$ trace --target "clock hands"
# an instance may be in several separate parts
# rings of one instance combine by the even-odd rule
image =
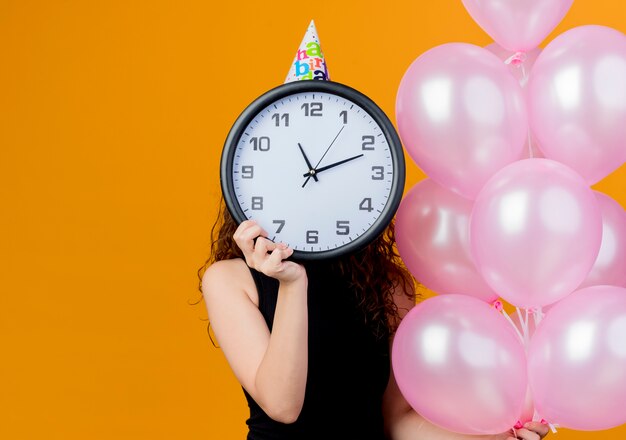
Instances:
[[[324,153],[316,165],[315,168],[311,168],[308,174],[307,178],[302,186],[303,188],[309,180],[309,179],[315,175],[316,171],[317,168],[332,146],[341,133],[345,127],[345,125],[343,125]]]
[[[363,156],[363,154],[359,154],[359,155],[354,156],[334,163],[320,168],[319,169],[311,170],[318,174],[323,171],[327,170],[342,164],[353,160]],[[311,175],[311,172],[310,172],[303,174],[303,176],[304,177],[310,176],[315,177],[315,175]]]
[[[300,150],[309,169],[309,172],[304,175],[307,176],[311,176],[315,181],[319,181],[316,175],[315,174],[315,170],[311,164],[303,149],[303,148],[299,142],[298,146]]]

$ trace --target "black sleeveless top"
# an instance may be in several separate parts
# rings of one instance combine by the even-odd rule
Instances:
[[[295,423],[285,424],[273,420],[266,414],[244,389],[251,415],[246,422],[249,427],[248,440],[331,440],[336,439],[383,440],[382,396],[388,382],[390,371],[389,347],[388,338],[384,337],[377,340],[365,324],[363,312],[358,308],[355,293],[348,287],[348,281],[330,271],[328,263],[305,263],[308,278],[308,374],[303,408]],[[271,332],[278,291],[278,281],[250,268],[256,285],[259,298],[259,308]]]

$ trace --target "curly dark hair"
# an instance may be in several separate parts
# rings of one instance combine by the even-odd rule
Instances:
[[[399,286],[411,300],[415,301],[417,296],[415,289],[417,282],[403,263],[395,247],[395,229],[393,220],[378,238],[361,250],[333,260],[331,268],[350,280],[349,284],[357,296],[359,306],[363,312],[365,320],[376,337],[380,338],[394,333],[400,322],[400,315],[394,300],[394,292]],[[202,278],[207,268],[215,262],[235,258],[244,258],[243,254],[233,239],[233,235],[238,226],[226,207],[222,197],[220,204],[220,212],[211,230],[212,241],[210,255],[197,272],[199,280],[198,288],[202,293]]]

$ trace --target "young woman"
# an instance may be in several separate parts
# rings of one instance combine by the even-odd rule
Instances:
[[[259,225],[250,220],[237,225],[222,204],[221,217],[216,224],[217,232],[211,256],[199,271],[201,288],[214,334],[243,390],[250,408],[248,440],[278,439],[439,440],[485,439],[502,440],[513,438],[511,433],[488,436],[469,436],[448,432],[430,423],[410,408],[396,385],[390,363],[390,348],[393,335],[402,318],[415,304],[414,280],[404,267],[394,249],[393,222],[379,238],[355,254],[329,261],[301,263],[289,260],[293,250],[281,243],[272,243]],[[538,440],[548,434],[548,427],[539,423],[532,423],[516,432],[519,439]]]

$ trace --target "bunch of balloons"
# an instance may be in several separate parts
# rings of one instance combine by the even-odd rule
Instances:
[[[462,434],[496,434],[533,419],[576,430],[604,430],[626,423],[626,212],[613,198],[590,188],[626,162],[626,36],[613,28],[594,25],[576,27],[561,34],[542,49],[538,47],[569,10],[573,0],[462,0],[469,14],[495,41],[486,48],[458,42],[434,47],[417,58],[407,70],[398,89],[396,111],[399,133],[409,155],[428,176],[408,191],[397,212],[396,233],[399,254],[415,278],[438,294],[419,303],[401,322],[392,348],[392,364],[400,390],[414,409],[435,424]],[[508,316],[500,299],[514,306],[517,311]]]

